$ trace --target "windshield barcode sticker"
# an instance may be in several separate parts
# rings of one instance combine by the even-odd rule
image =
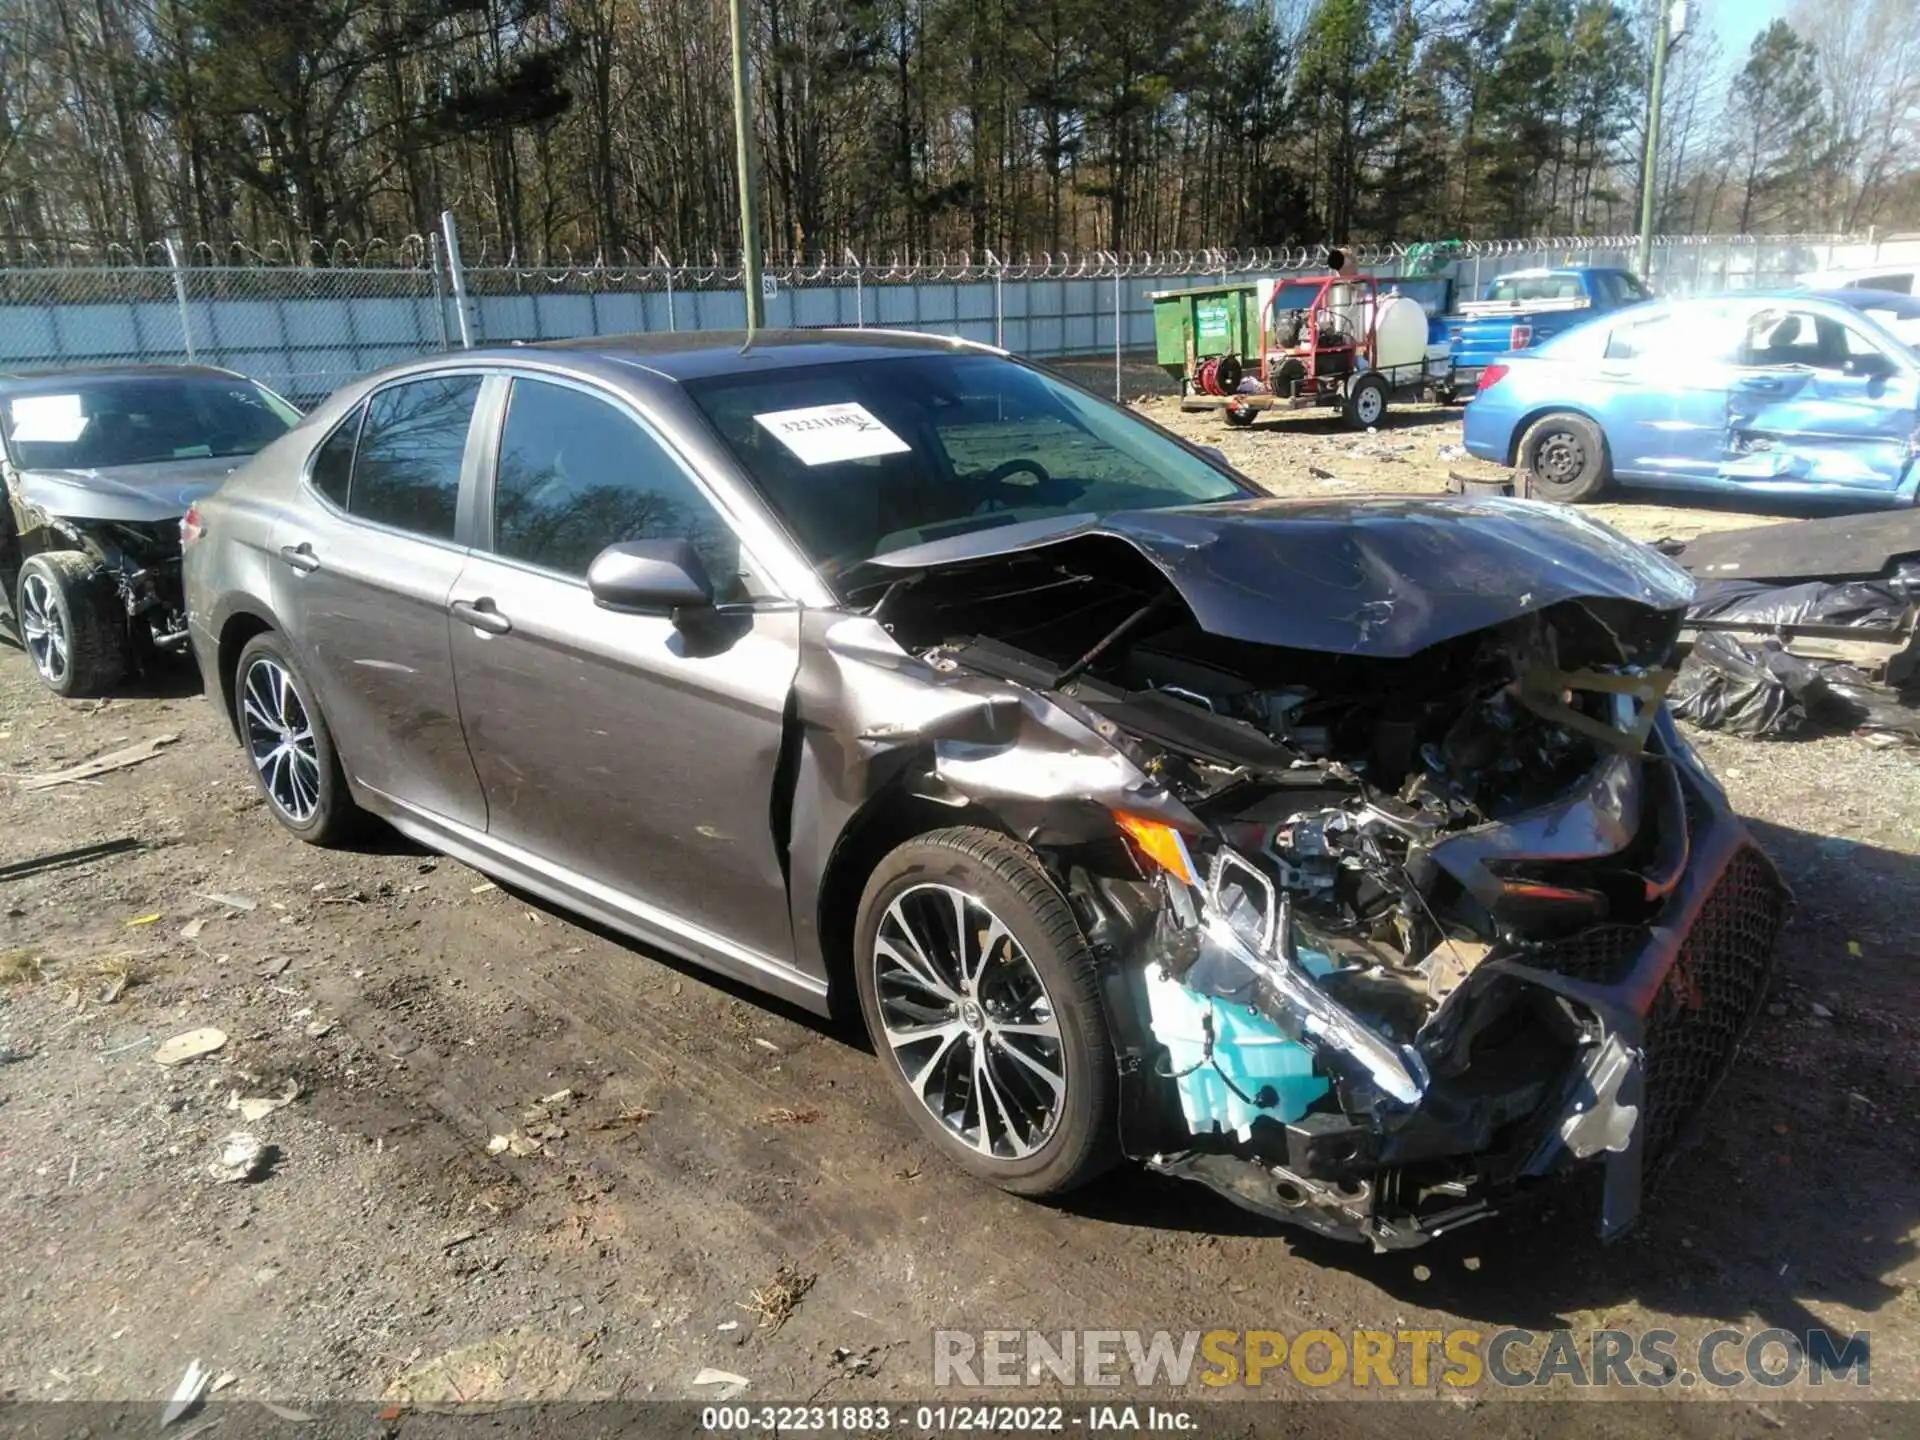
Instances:
[[[83,410],[81,395],[74,394],[18,395],[10,404],[12,439],[22,443],[70,443],[78,439],[87,427],[88,419]]]
[[[840,403],[754,415],[754,419],[805,464],[812,466],[908,452],[910,447],[859,403]]]

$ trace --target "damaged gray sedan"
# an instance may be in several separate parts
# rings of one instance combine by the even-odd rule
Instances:
[[[277,818],[307,840],[335,842],[370,812],[426,844],[652,944],[820,1012],[856,1005],[914,1121],[957,1164],[1018,1194],[1059,1195],[1129,1157],[1321,1234],[1388,1247],[1412,1245],[1600,1170],[1604,1235],[1632,1223],[1647,1175],[1721,1081],[1764,991],[1786,892],[1664,710],[1670,656],[1692,582],[1667,561],[1577,513],[1515,501],[1262,499],[1214,457],[998,351],[920,337],[820,333],[659,337],[445,356],[350,386],[195,509],[185,561],[193,644]]]

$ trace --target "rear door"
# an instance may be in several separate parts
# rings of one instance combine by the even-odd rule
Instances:
[[[466,737],[487,798],[489,836],[589,897],[610,890],[643,920],[752,968],[792,959],[784,871],[774,836],[774,791],[787,699],[798,664],[799,612],[765,582],[714,499],[663,437],[622,400],[571,382],[520,375],[511,381],[476,552],[454,589],[453,656]],[[609,543],[684,537],[700,551],[723,604],[696,623],[677,624],[671,615],[614,613],[597,606],[584,581],[590,562]]]
[[[469,437],[483,380],[479,373],[435,374],[384,386],[346,418],[316,450],[305,481],[307,503],[277,523],[270,544],[279,561],[275,602],[302,669],[315,689],[347,769],[359,783],[403,804],[479,830],[485,826],[485,804],[463,737],[454,690],[447,610],[448,595],[467,558],[461,481],[471,468]]]
[[[1719,471],[1723,478],[1754,487],[1799,490],[1837,489],[1891,493],[1906,479],[1920,417],[1920,384],[1908,359],[1893,353],[1876,337],[1831,308],[1809,303],[1769,302],[1747,311],[1726,413],[1726,454]]]

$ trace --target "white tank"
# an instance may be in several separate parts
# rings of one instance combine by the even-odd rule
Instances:
[[[1422,306],[1410,297],[1395,294],[1380,299],[1375,331],[1376,349],[1376,365],[1382,368],[1422,364],[1427,357],[1428,339],[1428,319]]]

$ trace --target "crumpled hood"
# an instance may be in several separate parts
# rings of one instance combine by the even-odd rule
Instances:
[[[1253,643],[1386,658],[1408,657],[1434,644],[1573,599],[1625,600],[1666,612],[1686,606],[1693,593],[1692,577],[1664,557],[1568,507],[1518,499],[1408,498],[1340,500],[1247,500],[1188,507],[1053,518],[973,532],[876,556],[873,563],[900,571],[956,569],[1049,547],[1119,542],[1133,547],[1163,573],[1208,633]]]
[[[190,505],[219,486],[226,477],[252,457],[243,455],[179,460],[88,470],[29,470],[21,472],[17,481],[22,501],[63,518],[142,523],[162,522],[182,516]]]

